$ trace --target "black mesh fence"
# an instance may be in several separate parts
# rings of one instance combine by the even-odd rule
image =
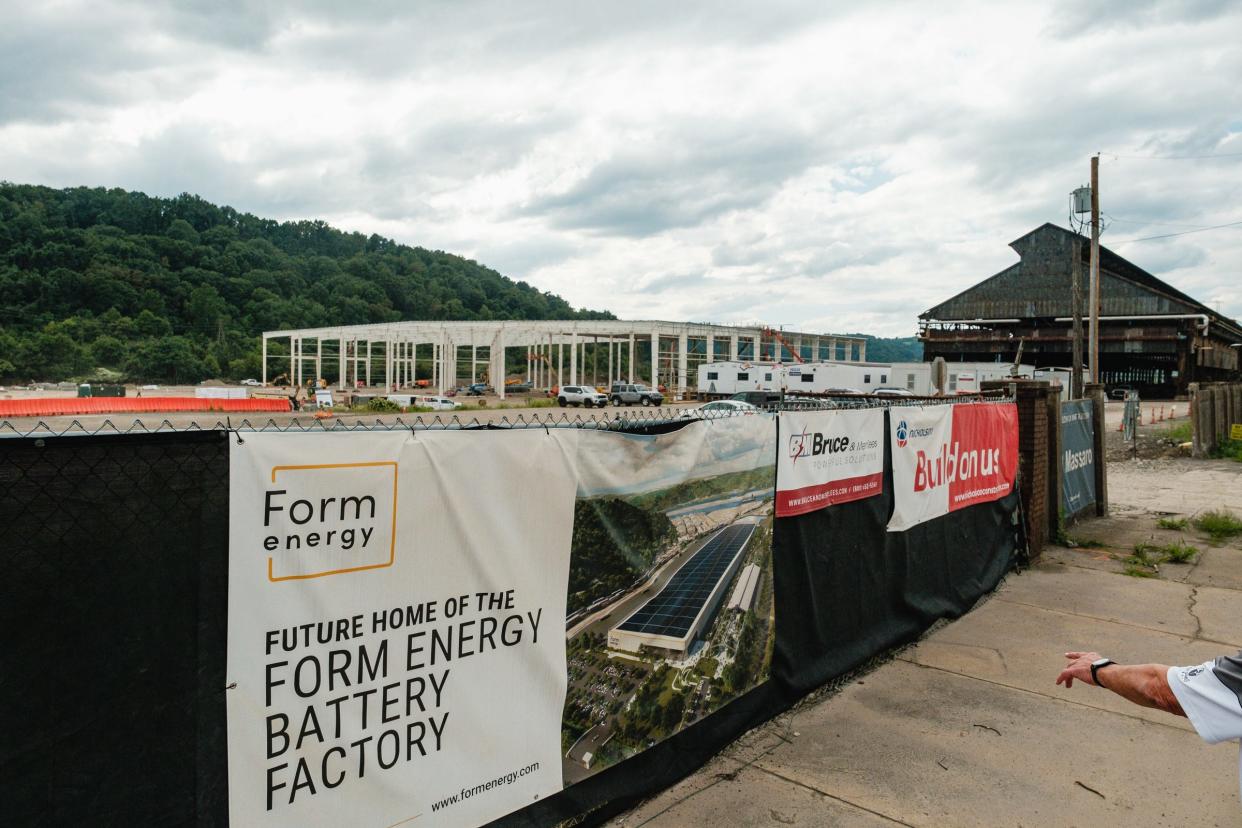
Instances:
[[[225,676],[227,626],[229,442],[253,431],[335,431],[426,429],[589,428],[653,434],[682,427],[691,421],[735,414],[662,410],[591,414],[507,415],[490,420],[448,416],[219,421],[206,425],[148,421],[84,423],[0,422],[0,523],[5,529],[5,576],[0,583],[0,780],[0,812],[10,825],[224,825],[228,823]],[[603,778],[569,799],[571,809],[620,796]],[[743,704],[719,714],[743,729],[760,715]],[[840,407],[928,404],[921,399],[855,400],[837,402]],[[786,401],[786,408],[823,407],[823,402]]]
[[[224,678],[227,594],[228,434],[218,431],[184,433],[11,439],[0,442],[0,518],[6,530],[6,575],[0,587],[0,627],[3,631],[0,701],[4,723],[0,754],[5,820],[20,825],[179,824],[199,818],[204,825],[227,823]]]

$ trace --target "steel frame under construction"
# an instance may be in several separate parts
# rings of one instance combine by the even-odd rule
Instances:
[[[812,360],[865,361],[866,339],[849,336],[782,331],[765,328],[660,321],[578,320],[533,321],[416,321],[264,332],[262,336],[262,382],[268,384],[269,364],[275,362],[278,377],[285,369],[291,385],[303,386],[307,379],[325,379],[341,388],[378,385],[390,390],[415,386],[417,366],[424,365],[422,378],[441,393],[467,379],[472,384],[479,380],[481,364],[499,396],[505,397],[506,357],[509,348],[525,349],[525,381],[537,390],[562,385],[649,381],[683,397],[692,383],[691,369],[702,363],[725,360],[761,359],[774,362]],[[269,354],[269,341],[288,341],[286,353]],[[470,368],[463,373],[458,366],[463,362]]]

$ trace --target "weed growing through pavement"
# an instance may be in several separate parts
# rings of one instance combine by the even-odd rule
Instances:
[[[1212,452],[1212,456],[1218,458],[1231,459],[1237,461],[1242,462],[1242,440],[1224,439]]]
[[[1226,508],[1204,512],[1194,519],[1194,526],[1209,535],[1213,542],[1220,543],[1242,533],[1242,520]]]
[[[1162,517],[1157,522],[1157,528],[1175,530],[1185,530],[1189,525],[1189,519],[1184,517]]]
[[[1175,443],[1182,443],[1192,441],[1192,427],[1190,422],[1184,422],[1165,429],[1158,434],[1159,437]]]
[[[1163,563],[1187,563],[1194,558],[1198,550],[1182,541],[1171,544],[1161,545],[1146,543],[1137,544],[1134,548],[1134,553],[1123,560],[1125,574],[1135,577],[1155,577],[1159,572],[1159,566]]]

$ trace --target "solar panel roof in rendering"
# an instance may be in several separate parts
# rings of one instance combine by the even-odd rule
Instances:
[[[755,529],[754,524],[735,524],[723,528],[683,565],[660,592],[616,629],[626,631],[678,637],[685,636],[707,600],[724,574],[749,540]]]

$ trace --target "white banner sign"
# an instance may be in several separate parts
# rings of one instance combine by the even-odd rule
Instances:
[[[956,510],[1002,498],[1014,489],[1017,471],[1017,413],[1014,404],[956,404],[924,407],[899,407],[890,410],[890,440],[893,468],[894,511],[888,525],[889,531],[900,531]]]
[[[883,481],[883,458],[884,412],[880,409],[827,411],[783,412],[779,414],[780,447],[777,458],[776,516],[781,517],[800,515],[835,504],[866,498],[881,493]]]
[[[311,826],[478,825],[562,790],[561,719],[566,690],[565,625],[570,542],[576,483],[559,442],[543,430],[493,432],[397,432],[247,435],[231,449],[227,691],[230,821],[243,826]]]

